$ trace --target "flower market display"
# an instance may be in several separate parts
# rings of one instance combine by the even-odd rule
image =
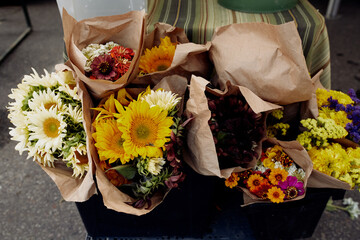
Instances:
[[[139,63],[140,75],[142,75],[147,74],[159,71],[163,71],[167,69],[171,66],[175,53],[176,47],[176,43],[172,43],[169,37],[167,36],[165,37],[160,39],[161,42],[159,46],[155,46],[150,49],[145,49],[144,53],[140,58],[140,65]]]
[[[139,94],[135,100],[125,89],[120,89],[116,95],[112,94],[104,103],[99,105],[95,110],[100,111],[93,123],[95,130],[93,137],[95,141],[95,146],[99,155],[100,165],[110,182],[122,191],[132,197],[135,200],[129,204],[136,208],[143,208],[146,204],[151,207],[151,197],[158,192],[163,194],[170,189],[178,187],[178,183],[184,180],[185,175],[182,173],[181,152],[183,126],[181,124],[181,118],[175,115],[178,110],[177,105],[181,99],[174,93],[160,89],[153,91],[148,86],[147,90]]]
[[[28,158],[32,158],[36,161],[44,166],[53,167],[60,162],[64,162],[66,166],[72,169],[74,178],[81,178],[87,172],[89,167],[86,155],[86,136],[83,125],[83,118],[81,100],[77,93],[77,88],[71,71],[66,71],[49,73],[45,71],[45,75],[39,76],[35,69],[33,74],[24,76],[22,81],[12,92],[9,96],[13,101],[9,103],[8,109],[9,113],[8,117],[14,126],[10,131],[11,139],[18,142],[15,148],[21,155],[24,151],[28,153]]]
[[[113,42],[108,42],[105,44],[91,44],[81,50],[87,60],[86,62],[85,69],[86,76],[92,79],[102,79],[107,80],[114,81],[121,77],[128,71],[135,53],[132,48],[127,48]]]
[[[235,172],[225,181],[225,185],[230,188],[236,187],[237,186],[248,189],[249,191],[260,199],[265,200],[270,200],[271,202],[278,203],[285,202],[283,201],[293,199],[304,194],[304,187],[305,171],[295,163],[279,145],[275,145],[275,146],[267,148],[263,153],[255,168],[241,172]]]
[[[221,97],[217,97],[211,94],[207,95],[209,109],[211,112],[211,117],[208,122],[213,136],[221,170],[222,169],[238,166],[246,167],[254,158],[258,158],[259,156],[257,149],[258,144],[264,136],[265,132],[262,114],[255,114],[242,96],[237,95]]]

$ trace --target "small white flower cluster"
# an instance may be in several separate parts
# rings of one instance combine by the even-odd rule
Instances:
[[[61,158],[74,169],[73,174],[75,177],[82,176],[88,169],[88,164],[78,164],[76,157],[75,151],[79,151],[80,154],[86,154],[86,148],[82,147],[80,142],[78,146],[73,147],[74,143],[69,144],[70,141],[75,142],[79,140],[70,139],[73,133],[66,132],[70,124],[82,124],[82,115],[81,102],[75,86],[75,81],[70,71],[66,71],[55,73],[49,73],[45,70],[45,75],[40,77],[37,72],[33,69],[33,74],[24,76],[22,81],[14,90],[13,88],[9,98],[15,101],[9,103],[8,107],[9,112],[8,116],[11,122],[15,127],[10,128],[11,139],[18,142],[15,148],[21,155],[24,151],[28,151],[28,158],[31,158],[45,166],[53,167],[55,161]],[[67,102],[62,101],[65,95]],[[73,103],[68,103],[69,99],[72,99]]]
[[[108,54],[111,49],[116,46],[120,46],[119,45],[111,41],[112,42],[108,42],[105,44],[90,44],[82,50],[82,52],[87,59],[85,66],[85,71],[91,71],[91,70],[90,66],[94,59],[94,58],[104,54]]]
[[[343,205],[347,205],[346,208],[349,213],[351,217],[351,219],[357,219],[360,213],[359,204],[359,203],[355,201],[351,198],[344,198],[343,201]]]

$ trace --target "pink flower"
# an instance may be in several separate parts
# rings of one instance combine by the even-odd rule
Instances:
[[[285,194],[285,198],[288,199],[292,199],[298,196],[300,196],[304,194],[304,189],[303,182],[297,180],[297,178],[293,176],[288,176],[286,180],[282,182],[279,182],[278,186],[280,187]]]

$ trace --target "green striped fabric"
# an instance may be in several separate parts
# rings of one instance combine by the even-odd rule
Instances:
[[[238,12],[227,9],[218,4],[216,0],[148,0],[148,22],[147,31],[150,32],[154,29],[154,24],[158,22],[163,22],[184,29],[190,41],[202,44],[211,40],[214,30],[218,27],[234,23],[253,22],[264,22],[272,24],[279,24],[294,21],[296,25],[303,44],[303,50],[309,71],[312,76],[322,69],[324,70],[320,80],[324,87],[329,88],[331,84],[330,75],[330,53],[328,36],[324,18],[307,0],[300,0],[296,7],[287,11],[263,14]]]

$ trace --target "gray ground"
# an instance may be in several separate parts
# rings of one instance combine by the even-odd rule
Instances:
[[[62,62],[63,45],[62,40],[63,36],[60,17],[55,0],[50,1],[40,0],[33,0],[28,2],[28,8],[33,26],[33,31],[0,65],[0,124],[0,239],[85,239],[86,231],[74,203],[64,202],[52,180],[30,159],[26,160],[26,155],[21,156],[14,150],[15,142],[10,141],[8,130],[10,125],[5,107],[9,101],[8,96],[11,88],[15,88],[25,74],[29,74],[32,67],[41,72],[43,68],[52,71],[55,64]],[[351,88],[360,89],[360,2],[355,0],[342,1],[338,19],[327,20],[331,48],[332,88],[345,91]],[[345,212],[324,212],[315,232],[311,239],[357,239],[360,232],[360,219],[351,220]],[[4,51],[25,27],[22,11],[19,7],[0,6],[0,55]],[[324,14],[326,10],[326,1],[310,1]],[[356,191],[348,191],[345,196],[360,201],[360,194]]]

